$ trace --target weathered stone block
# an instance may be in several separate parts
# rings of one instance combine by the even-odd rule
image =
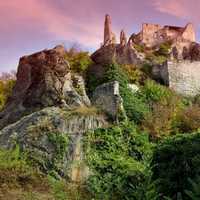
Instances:
[[[120,95],[119,88],[119,82],[115,81],[114,82],[106,83],[97,87],[93,94],[92,103],[95,105],[106,112],[110,115],[112,116],[112,118],[117,120],[118,116],[122,113],[124,113],[123,102],[123,101]]]

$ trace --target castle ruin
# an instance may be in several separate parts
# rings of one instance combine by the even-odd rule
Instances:
[[[167,41],[171,41],[173,43],[179,42],[188,43],[195,42],[195,32],[192,24],[190,23],[185,26],[186,27],[167,26],[162,27],[162,26],[155,24],[151,24],[145,23],[142,25],[142,29],[141,32],[136,35],[136,37],[139,41],[139,43],[144,44],[148,47],[153,47],[161,44]]]
[[[170,53],[171,57],[167,62],[160,65],[153,66],[152,73],[166,85],[168,86],[178,93],[188,96],[194,96],[200,93],[200,45],[196,41],[195,31],[193,25],[189,22],[185,27],[169,26],[162,26],[158,24],[154,24],[144,23],[142,26],[142,30],[136,34],[132,34],[128,39],[123,29],[120,34],[120,43],[116,43],[116,38],[112,30],[111,23],[111,19],[109,15],[106,15],[104,31],[104,42],[102,47],[94,53],[92,57],[94,61],[102,60],[102,57],[108,60],[110,57],[115,59],[119,64],[136,64],[141,61],[145,59],[145,52],[143,53],[144,57],[143,58],[135,48],[135,45],[139,45],[143,46],[147,49],[153,50],[159,48],[160,45],[166,43],[170,43],[171,45]]]

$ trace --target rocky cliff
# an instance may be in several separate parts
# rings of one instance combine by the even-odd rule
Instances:
[[[67,178],[77,182],[83,181],[88,175],[88,171],[87,167],[84,163],[84,155],[82,143],[83,134],[90,130],[94,130],[101,127],[106,127],[107,123],[103,115],[89,114],[85,115],[78,113],[69,112],[68,110],[57,107],[48,107],[21,118],[19,121],[0,130],[0,147],[8,149],[13,148],[17,143],[23,152],[27,152],[29,158],[39,167],[42,172],[49,173],[55,173],[53,175],[58,177]]]
[[[96,99],[101,99],[101,95],[107,90],[110,94],[109,102],[105,97],[102,106],[95,103],[93,107],[86,93],[84,79],[79,75],[72,72],[69,64],[65,58],[65,50],[63,46],[58,46],[52,49],[39,52],[29,56],[22,57],[19,62],[16,85],[10,98],[5,108],[0,114],[0,147],[8,149],[13,148],[16,144],[20,146],[21,151],[26,152],[30,159],[45,173],[53,173],[54,176],[65,178],[75,181],[82,181],[88,176],[88,169],[84,162],[84,154],[82,142],[83,135],[89,131],[108,126],[107,118],[104,109],[108,115],[113,113],[117,115],[119,105],[122,103],[115,102],[117,98],[120,99],[120,93],[116,98],[115,90],[110,89],[111,84],[104,86],[101,92],[96,91],[95,96]],[[111,104],[114,106],[112,110],[106,110]]]
[[[0,128],[1,128],[10,123],[15,122],[23,116],[46,107],[55,105],[59,106],[64,105],[65,107],[72,108],[79,106],[90,106],[90,101],[87,96],[85,90],[84,82],[81,76],[71,74],[69,65],[65,58],[65,50],[63,46],[58,46],[53,49],[42,51],[29,56],[25,56],[21,58],[19,63],[17,75],[17,81],[13,93],[8,102],[3,112],[0,113]]]

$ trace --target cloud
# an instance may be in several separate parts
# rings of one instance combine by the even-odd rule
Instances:
[[[10,1],[6,1],[0,2],[0,10],[1,14],[5,20],[1,20],[0,23],[1,29],[2,29],[10,31],[10,27],[15,27],[15,29],[18,29],[33,25],[38,26],[43,29],[43,31],[47,33],[53,35],[54,39],[75,41],[79,43],[82,43],[88,46],[94,46],[99,45],[99,41],[101,41],[102,35],[101,36],[102,30],[101,31],[102,26],[97,22],[99,21],[94,22],[89,21],[87,26],[83,23],[82,23],[80,18],[75,17],[71,17],[66,13],[62,12],[56,7],[44,1],[38,0],[14,0]]]
[[[200,11],[199,13],[200,7],[200,1],[198,0],[153,0],[153,5],[155,8],[157,10],[163,13],[165,13],[179,18],[182,19],[188,20],[196,24],[198,24],[200,20]]]

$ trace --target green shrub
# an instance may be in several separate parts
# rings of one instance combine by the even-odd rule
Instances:
[[[176,199],[178,194],[182,194],[183,199],[187,199],[184,194],[184,191],[189,188],[188,183],[188,178],[191,178],[193,180],[200,175],[200,167],[199,169],[200,161],[200,132],[195,134],[185,135],[179,135],[166,139],[156,146],[155,149],[152,162],[153,172],[153,179],[157,181],[157,188],[160,194],[162,194],[171,197],[172,199]]]
[[[168,136],[174,133],[175,132],[174,129],[175,129],[174,124],[175,119],[177,111],[178,108],[173,106],[169,106],[158,104],[154,104],[152,107],[152,111],[148,114],[145,117],[141,124],[142,124],[143,129],[147,131],[150,135],[152,139],[160,139],[163,137]]]
[[[146,59],[152,63],[157,64],[163,64],[166,60],[167,62],[167,60],[169,56],[171,45],[171,43],[169,42],[165,42],[167,43],[164,43],[160,45],[158,50],[154,50],[153,52],[150,52],[146,54]]]
[[[155,53],[155,55],[168,57],[170,48],[171,48],[171,44],[168,42],[164,42],[166,43],[162,43],[159,48]]]
[[[65,135],[64,135],[57,133],[50,133],[49,135],[48,133],[48,138],[49,140],[54,146],[56,150],[56,155],[55,159],[63,159],[64,156],[66,152],[67,147],[69,143],[69,138]]]
[[[155,53],[148,53],[146,56],[146,60],[149,61],[154,64],[164,64],[162,63],[166,62],[167,58],[166,56],[160,55],[155,55]]]
[[[137,44],[133,44],[133,47],[139,52],[144,53],[145,51],[145,46],[143,45]]]
[[[107,129],[99,129],[93,132],[88,133],[85,138],[86,161],[91,170],[92,174],[89,178],[88,183],[90,189],[97,199],[123,199],[134,198],[134,194],[139,185],[144,181],[146,177],[145,170],[146,169],[145,162],[151,155],[151,145],[148,140],[148,135],[142,133],[138,133],[136,129],[132,124],[124,123],[119,126],[115,126]]]
[[[65,57],[68,62],[69,62],[71,70],[75,72],[81,73],[85,73],[85,72],[89,66],[90,66],[92,62],[90,58],[90,56],[88,52],[81,51],[76,49],[77,48],[70,48],[66,53]]]
[[[182,133],[181,128],[181,119],[186,118],[186,116],[184,110],[188,107],[187,104],[186,100],[176,94],[168,88],[156,83],[156,82],[148,80],[142,89],[141,93],[143,97],[148,103],[151,110],[152,111],[147,114],[146,113],[144,120],[142,121],[142,125],[145,130],[154,138],[161,138],[161,136],[166,136],[179,133]],[[188,123],[191,125],[189,126],[197,127],[198,121],[198,116],[200,116],[198,110],[192,114],[194,116],[191,120],[191,117],[188,117],[188,122],[193,121],[193,123]],[[196,131],[197,129],[193,128],[192,131]],[[185,132],[189,132],[188,128]]]
[[[11,94],[12,91],[15,84],[15,80],[14,80],[8,79],[10,80],[1,81],[0,79],[0,112],[3,109],[7,101],[7,100]]]
[[[150,78],[152,77],[152,72],[153,64],[149,63],[150,62],[146,62],[141,66],[141,70],[147,77],[147,78],[151,77]]]
[[[140,71],[139,66],[134,65],[130,65],[126,64],[127,65],[122,65],[122,68],[123,70],[127,75],[129,83],[139,84],[143,84],[143,82],[147,79],[147,75],[141,70]]]
[[[137,123],[140,123],[144,117],[145,114],[149,111],[148,107],[143,98],[141,98],[141,95],[137,93],[134,94],[128,86],[129,80],[128,76],[124,71],[122,67],[116,64],[105,65],[105,72],[101,78],[96,78],[95,74],[88,76],[87,86],[90,93],[92,93],[98,85],[109,82],[114,81],[118,81],[120,86],[120,95],[121,95],[123,99],[123,103],[126,113],[130,120],[132,120]]]
[[[199,128],[200,130],[200,106],[198,105],[190,105],[181,110],[182,111],[178,113],[174,122],[174,127],[177,129],[174,131],[181,133],[189,133],[197,131]]]
[[[143,98],[142,98],[140,94],[136,93],[134,94],[128,86],[128,82],[129,83],[127,74],[125,73],[121,67],[116,64],[114,64],[106,66],[106,70],[107,69],[104,75],[101,80],[98,80],[97,84],[104,83],[114,81],[118,81],[120,86],[120,95],[122,96],[123,100],[123,104],[127,115],[130,120],[132,120],[137,123],[140,123],[144,116],[149,110],[147,105]]]
[[[189,179],[190,186],[191,184],[191,188],[190,190],[186,190],[185,192],[187,196],[188,196],[190,200],[199,200],[200,198],[200,178],[198,177],[197,176],[197,180],[193,181],[195,180]]]
[[[18,145],[15,149],[11,150],[0,150],[0,187],[4,186],[2,185],[7,185],[7,187],[15,187],[22,186],[35,185],[39,183],[39,182],[43,183],[42,176],[38,171],[34,169],[29,165],[26,157],[25,154],[21,154]]]
[[[52,194],[55,200],[65,200],[69,199],[66,191],[66,185],[64,181],[58,180],[55,179],[50,176],[49,177],[49,182],[51,189]]]
[[[150,103],[155,103],[159,102],[165,105],[168,103],[171,98],[173,94],[168,88],[157,83],[151,80],[147,80],[145,83],[144,87],[142,88],[142,92],[146,100]]]

